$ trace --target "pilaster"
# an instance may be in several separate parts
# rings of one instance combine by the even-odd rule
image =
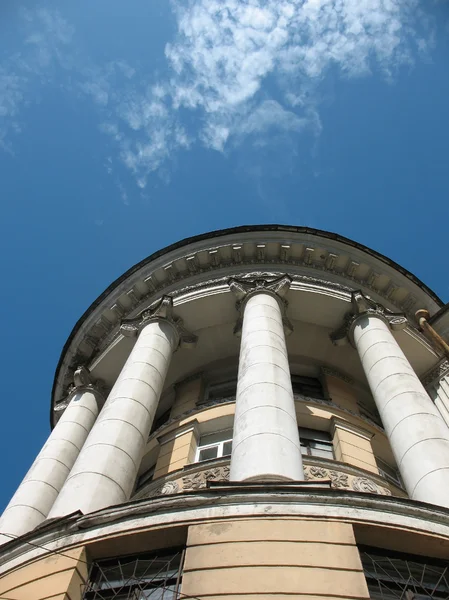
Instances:
[[[379,473],[372,447],[371,442],[373,434],[367,430],[336,417],[332,417],[331,422],[331,434],[333,438],[335,457],[338,461],[344,462],[377,474]]]

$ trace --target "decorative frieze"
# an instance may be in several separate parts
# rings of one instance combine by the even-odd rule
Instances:
[[[331,376],[340,379],[346,383],[350,385],[353,385],[354,381],[351,377],[347,375],[336,369],[330,367],[324,366],[322,366],[320,370],[323,375]]]
[[[230,464],[223,464],[223,459],[219,459],[221,463],[217,466],[195,464],[184,468],[184,473],[178,471],[172,475],[166,476],[164,480],[150,484],[136,495],[134,499],[139,499],[198,490],[206,488],[209,482],[228,482],[230,475]],[[315,458],[308,458],[309,463],[304,465],[305,481],[330,481],[332,488],[388,496],[393,494],[386,483],[382,486],[380,476],[377,481],[360,474],[360,469],[336,463],[335,468],[330,467],[332,462]]]

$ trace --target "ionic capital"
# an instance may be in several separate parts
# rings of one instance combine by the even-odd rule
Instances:
[[[162,321],[167,322],[173,327],[176,333],[177,339],[176,347],[190,348],[195,346],[197,341],[197,336],[191,333],[184,327],[182,319],[173,314],[173,299],[169,296],[163,296],[162,298],[143,311],[135,318],[122,320],[120,328],[121,333],[127,337],[136,337],[145,326],[152,322]]]
[[[408,322],[406,316],[402,313],[394,313],[389,311],[383,306],[364,294],[361,290],[352,292],[351,297],[352,310],[344,316],[343,323],[339,328],[330,334],[331,341],[336,345],[340,345],[345,344],[348,340],[354,346],[352,333],[357,322],[360,318],[368,316],[374,316],[380,319],[384,322],[394,331],[402,330],[406,327]]]
[[[99,379],[97,380],[93,379],[88,368],[84,366],[78,366],[74,372],[73,377],[73,384],[69,387],[68,394],[65,400],[57,404],[54,409],[55,419],[56,423],[58,421],[76,394],[87,392],[92,393],[95,398],[99,411],[100,411],[105,401],[108,391],[104,381]]]
[[[280,307],[284,329],[287,336],[293,332],[293,326],[288,318],[286,314],[288,303],[285,297],[291,286],[292,280],[287,274],[271,280],[261,278],[247,279],[241,279],[231,278],[227,283],[237,299],[236,308],[240,314],[239,318],[234,329],[236,335],[240,334],[242,326],[244,308],[249,298],[257,294],[264,293],[271,295],[276,299]]]

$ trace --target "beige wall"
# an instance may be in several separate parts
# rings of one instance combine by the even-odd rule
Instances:
[[[86,563],[86,554],[83,547],[64,551],[64,556],[53,554],[27,564],[6,574],[0,578],[0,598],[4,597],[13,600],[82,600],[82,586],[86,582],[88,574],[88,567]]]
[[[357,398],[355,389],[349,384],[337,377],[330,375],[326,375],[325,380],[328,393],[330,398],[334,403],[343,408],[357,412],[358,412]]]
[[[325,521],[292,519],[267,519],[223,520],[189,527],[187,547],[182,587],[182,593],[191,596],[225,599],[238,594],[239,599],[284,597],[288,595],[309,600],[317,598],[350,598],[365,599],[369,597],[352,528],[350,524]]]
[[[338,460],[369,471],[374,473],[379,474],[373,451],[371,444],[371,439],[374,435],[365,429],[334,417],[331,420],[331,431],[333,438],[335,457]]]
[[[182,468],[194,460],[198,438],[198,423],[195,419],[187,425],[178,429],[174,432],[168,434],[160,438],[160,450],[153,479],[155,479],[168,473]]]

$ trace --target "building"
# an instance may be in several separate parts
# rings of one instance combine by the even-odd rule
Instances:
[[[81,317],[65,345],[55,375],[51,408],[52,433],[5,511],[1,521],[0,598],[14,600],[129,600],[187,598],[258,600],[267,599],[448,599],[449,587],[449,364],[444,353],[449,327],[449,313],[439,298],[411,273],[375,251],[331,233],[300,227],[250,226],[209,233],[179,242],[150,256],[114,282]]]

